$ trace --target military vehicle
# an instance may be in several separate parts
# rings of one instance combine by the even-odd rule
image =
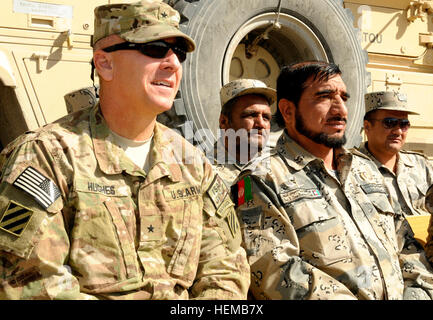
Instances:
[[[274,87],[281,66],[295,61],[315,59],[333,61],[340,65],[344,73],[344,79],[351,94],[349,105],[351,120],[348,126],[349,145],[355,145],[361,141],[360,129],[363,110],[363,95],[370,82],[366,68],[367,52],[361,48],[360,42],[362,34],[354,28],[352,14],[342,1],[334,0],[164,0],[181,13],[181,29],[195,39],[198,48],[183,64],[184,74],[179,92],[171,111],[160,116],[159,120],[171,127],[179,130],[186,138],[204,149],[212,145],[216,134],[220,109],[219,90],[223,84],[233,79],[242,77],[257,78]],[[93,29],[93,10],[95,6],[114,2],[110,0],[75,1],[71,0],[9,0],[3,2],[0,14],[0,141],[3,146],[25,130],[33,129],[55,120],[78,108],[94,103],[92,89],[80,92],[89,97],[90,101],[74,101],[81,96],[73,94],[64,99],[65,95],[79,88],[92,88],[90,61],[93,52],[89,44]]]
[[[351,97],[348,105],[350,116],[347,132],[349,147],[359,144],[362,139],[363,93],[374,90],[394,90],[407,94],[408,100],[422,115],[410,118],[413,125],[408,138],[407,147],[411,150],[421,151],[433,157],[432,115],[429,104],[433,97],[433,90],[428,90],[433,84],[433,1],[386,0],[302,0],[163,0],[181,12],[181,28],[195,39],[197,47],[184,64],[184,77],[172,110],[160,116],[159,120],[181,131],[187,139],[204,148],[210,145],[215,138],[219,111],[219,89],[226,82],[240,77],[258,78],[274,88],[280,66],[299,60],[316,59],[332,61],[340,65]],[[110,0],[75,1],[71,0],[9,0],[3,2],[0,18],[0,148],[23,132],[49,123],[74,110],[96,102],[90,78],[90,62],[92,50],[89,44],[93,28],[93,10],[95,6],[114,2]],[[79,95],[65,95],[81,88],[88,88]]]
[[[349,103],[350,120],[347,131],[349,146],[357,145],[362,139],[363,93],[374,90],[395,90],[407,94],[409,101],[423,116],[410,118],[413,125],[408,138],[407,149],[425,152],[429,157],[433,157],[431,111],[427,106],[433,95],[428,89],[432,84],[433,62],[432,1],[386,0],[302,0],[163,0],[181,12],[181,28],[197,41],[197,49],[184,64],[184,75],[179,93],[172,110],[160,116],[159,120],[182,132],[186,138],[203,148],[211,144],[216,134],[219,105],[218,91],[223,84],[235,78],[247,77],[260,79],[273,88],[281,65],[300,60],[317,59],[332,61],[340,65],[344,73],[343,77],[351,96]],[[93,10],[95,6],[114,2],[110,0],[75,1],[71,0],[8,0],[3,3],[0,15],[0,148],[24,131],[37,128],[79,108],[96,102],[90,78],[90,63],[91,55],[90,38],[93,31]],[[65,99],[65,95],[81,88],[88,88],[79,95],[71,94]]]

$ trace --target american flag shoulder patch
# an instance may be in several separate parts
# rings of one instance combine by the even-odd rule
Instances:
[[[61,194],[57,186],[50,179],[46,177],[37,170],[29,166],[21,173],[13,183],[13,185],[29,194],[31,196],[46,210]]]
[[[33,214],[33,211],[17,203],[10,201],[3,215],[0,220],[0,229],[19,237],[20,237],[23,232],[30,221]]]

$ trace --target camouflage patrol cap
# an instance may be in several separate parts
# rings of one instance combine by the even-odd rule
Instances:
[[[220,90],[220,94],[221,106],[223,106],[228,102],[233,99],[237,97],[249,94],[254,94],[263,95],[268,101],[270,105],[274,103],[276,99],[276,90],[273,89],[266,86],[266,84],[259,80],[253,79],[238,79],[225,84]]]
[[[144,43],[171,37],[179,37],[185,39],[187,46],[187,51],[190,52],[195,49],[195,43],[193,39],[179,30],[180,15],[175,9],[160,0],[140,0],[142,1],[129,4],[116,4],[104,5],[96,7],[94,11],[95,16],[94,31],[92,42],[92,47],[99,40],[112,34],[116,34],[128,42],[140,43]]]
[[[365,94],[365,105],[366,113],[379,109],[388,110],[403,111],[409,114],[419,115],[419,113],[409,109],[407,105],[407,98],[405,94],[400,93],[383,91],[375,92]]]

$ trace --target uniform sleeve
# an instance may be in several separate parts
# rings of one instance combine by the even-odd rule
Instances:
[[[206,164],[206,177],[204,186],[203,205],[203,220],[202,237],[197,274],[190,294],[192,299],[232,299],[241,300],[246,299],[250,280],[249,266],[247,261],[245,252],[241,245],[241,237],[239,225],[234,209],[234,205],[230,198],[229,191],[220,177],[214,174],[210,165]]]
[[[294,228],[284,209],[281,205],[275,192],[262,179],[253,175],[250,178],[252,188],[251,199],[243,199],[244,203],[237,208],[237,212],[241,226],[244,247],[247,253],[252,275],[250,290],[256,299],[290,300],[297,300],[306,299],[310,300],[323,299],[356,300],[356,298],[344,284],[300,258],[300,248],[298,238]]]
[[[69,240],[63,217],[65,190],[65,182],[59,176],[60,171],[56,165],[55,159],[42,141],[30,141],[22,144],[13,149],[6,149],[2,156],[2,174],[0,185],[0,299],[94,299],[94,297],[81,292],[78,280],[74,277],[68,264]]]
[[[414,234],[408,222],[404,217],[400,215],[396,217],[396,229],[399,252],[399,260],[404,282],[404,294],[403,299],[408,300],[431,300],[433,297],[433,270],[427,259],[425,250],[414,237]]]

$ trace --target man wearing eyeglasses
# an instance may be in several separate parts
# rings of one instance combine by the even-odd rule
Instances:
[[[100,80],[100,104],[84,109],[19,138],[5,149],[0,158],[0,299],[245,299],[249,284],[249,270],[244,251],[240,246],[240,231],[228,190],[203,154],[170,129],[156,122],[156,115],[171,108],[182,76],[182,62],[195,47],[194,41],[178,29],[179,13],[163,2],[144,0],[137,3],[100,6],[95,9],[95,28],[92,45],[94,49],[93,62]]]
[[[371,158],[375,163],[384,177],[386,185],[389,191],[395,212],[405,216],[420,215],[430,215],[425,206],[425,195],[428,188],[433,182],[433,167],[425,156],[419,153],[401,150],[404,146],[410,125],[407,115],[420,115],[408,106],[406,95],[400,93],[380,91],[365,94],[365,103],[366,113],[364,117],[364,130],[368,140],[360,146],[359,150]]]

